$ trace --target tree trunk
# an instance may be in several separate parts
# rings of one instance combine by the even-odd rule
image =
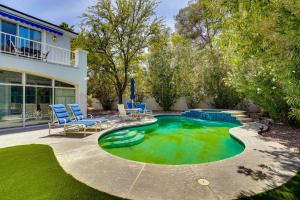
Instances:
[[[119,91],[121,90],[117,91],[118,97],[118,103],[121,104],[123,103],[123,91]]]

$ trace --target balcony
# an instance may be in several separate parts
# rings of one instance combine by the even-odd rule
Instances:
[[[70,66],[74,66],[75,60],[75,53],[69,50],[44,43],[29,39],[6,33],[0,31],[0,53],[12,55],[31,59],[40,61],[45,62]]]

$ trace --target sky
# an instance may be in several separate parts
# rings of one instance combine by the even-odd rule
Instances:
[[[81,22],[80,16],[85,12],[86,8],[96,3],[96,0],[0,0],[0,4],[5,5],[20,11],[42,19],[58,25],[62,22],[66,22],[71,25],[75,25],[77,31],[79,31],[80,20]],[[178,13],[179,9],[184,7],[188,4],[189,0],[159,0],[159,5],[156,12],[158,16],[163,17],[167,26],[169,26],[172,30],[176,29],[174,27],[175,23],[174,21],[174,17]]]

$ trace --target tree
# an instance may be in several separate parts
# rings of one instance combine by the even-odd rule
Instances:
[[[104,71],[110,75],[118,97],[119,103],[122,103],[122,96],[128,84],[129,78],[129,73],[133,73],[134,68],[133,64],[137,62],[153,36],[158,32],[160,25],[160,20],[155,17],[155,10],[157,6],[157,2],[154,0],[116,0],[112,1],[108,0],[99,0],[95,6],[89,7],[87,12],[83,16],[83,22],[82,27],[84,28],[83,33],[85,37],[89,38],[87,46],[87,51],[97,54],[102,57],[102,62],[99,66]]]
[[[203,80],[202,75],[203,77],[204,72],[200,66],[201,61],[199,58],[198,50],[193,44],[191,40],[178,34],[171,35],[171,38],[173,51],[174,67],[175,74],[174,75],[178,95],[183,96],[181,97],[186,97],[188,108],[196,108],[198,103],[199,103],[203,100],[205,96],[203,92],[204,85],[203,84]]]
[[[176,24],[176,32],[188,38],[190,38],[197,43],[200,48],[205,48],[207,44],[212,47],[212,41],[220,32],[220,27],[222,19],[224,14],[221,5],[220,7],[221,0],[215,0],[213,1],[209,0],[195,0],[190,2],[188,6],[184,8],[179,10],[179,13],[175,16]]]
[[[68,23],[64,22],[62,22],[59,26],[64,29],[70,31],[74,32],[74,25],[69,25]]]
[[[197,0],[191,2],[188,6],[180,10],[176,18],[176,27],[177,33],[192,40],[196,47],[198,45],[198,51],[193,59],[191,57],[187,60],[194,60],[192,65],[195,66],[193,73],[189,79],[195,78],[194,84],[195,92],[191,94],[190,100],[191,106],[193,106],[206,96],[212,98],[215,107],[220,108],[233,108],[241,101],[240,96],[233,87],[225,83],[225,80],[230,67],[223,62],[222,55],[217,46],[215,40],[221,33],[222,24],[228,13],[227,9],[224,9],[223,2],[222,0],[216,0],[212,1],[208,0]],[[185,66],[189,65],[187,62]]]
[[[174,68],[174,56],[171,44],[170,43],[170,37],[169,30],[163,27],[158,35],[151,41],[151,45],[149,47],[150,52],[148,56],[148,82],[151,95],[155,98],[156,102],[162,107],[164,111],[170,110],[172,106],[176,101],[178,96],[177,93],[177,89],[175,79],[175,75],[176,71]]]
[[[288,121],[288,117],[300,120],[300,56],[300,36],[299,32],[300,24],[300,5],[295,1],[281,0],[275,1],[252,1],[248,0],[242,2],[232,1],[228,1],[226,5],[230,12],[223,24],[222,33],[218,39],[218,43],[222,50],[223,56],[226,61],[232,68],[227,79],[228,84],[230,84],[239,91],[243,93],[270,114],[272,118],[282,121]]]
[[[98,99],[102,106],[104,110],[111,110],[116,97],[112,83],[112,81],[107,77],[100,74],[94,74],[92,73],[88,82],[88,93],[94,98]]]
[[[149,80],[151,84],[151,92],[157,103],[162,107],[164,111],[170,110],[172,106],[176,101],[177,97],[176,84],[174,80],[174,71],[172,64],[171,65],[172,59],[172,53],[170,47],[166,46],[155,52],[150,53],[149,60]]]
[[[89,52],[88,57],[88,78],[89,76],[88,85],[88,94],[92,97],[98,99],[100,103],[101,103],[104,110],[110,110],[116,98],[116,94],[113,82],[113,78],[110,73],[107,73],[101,66],[107,62],[105,57],[101,54],[91,51],[93,52]],[[73,40],[72,45],[74,47],[85,49],[89,49],[88,45],[91,43],[90,38],[83,34],[79,34],[79,36]]]

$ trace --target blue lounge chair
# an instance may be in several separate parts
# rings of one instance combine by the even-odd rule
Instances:
[[[89,114],[90,118],[86,117],[85,118],[78,104],[68,104],[69,107],[72,112],[73,115],[76,121],[90,121],[98,123],[105,123],[110,121],[106,118],[105,117],[95,118],[91,115],[90,116]]]
[[[87,128],[95,129],[98,130],[97,123],[92,121],[87,121],[83,120],[79,121],[72,121],[67,111],[66,107],[62,104],[57,104],[53,105],[49,105],[49,106],[54,113],[58,125],[64,127],[64,132],[65,134],[70,131],[77,132],[83,132],[85,136],[87,132],[86,133]],[[51,127],[52,125],[56,123],[50,121],[49,126],[49,133],[50,135]]]

